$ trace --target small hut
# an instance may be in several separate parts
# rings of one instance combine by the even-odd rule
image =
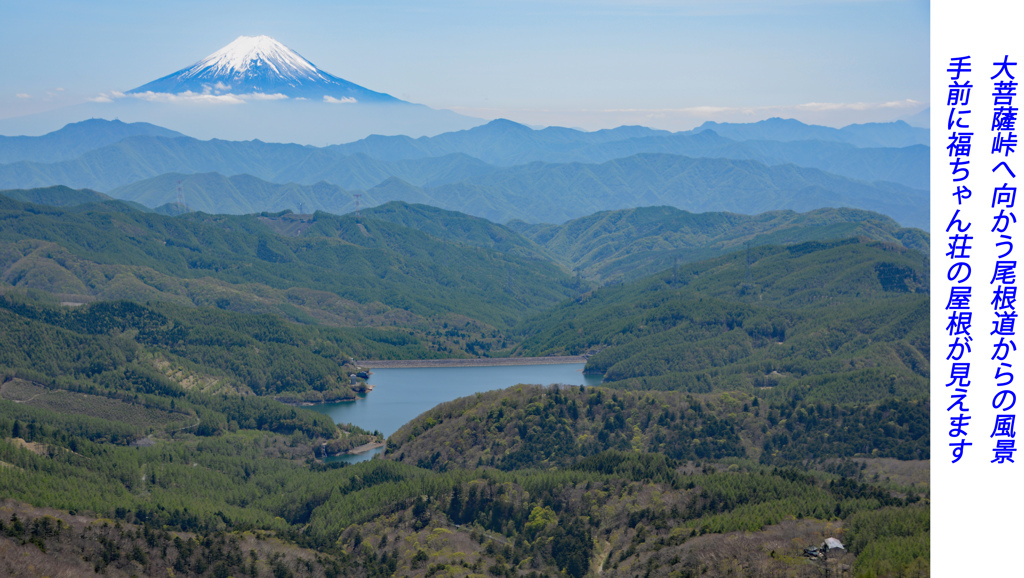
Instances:
[[[826,539],[823,543],[821,547],[822,550],[845,549],[842,543],[838,539],[830,537]]]

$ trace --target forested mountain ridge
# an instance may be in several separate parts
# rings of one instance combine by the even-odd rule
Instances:
[[[582,576],[819,575],[824,571],[883,576],[928,573],[928,285],[927,236],[875,214],[845,209],[745,217],[727,214],[694,215],[662,207],[596,215],[568,225],[589,232],[577,243],[543,245],[499,224],[434,207],[393,203],[349,215],[266,213],[241,217],[195,213],[172,217],[143,212],[116,200],[59,209],[0,198],[0,448],[0,573],[24,574],[24,561],[116,575],[260,576]],[[590,367],[613,380],[599,388],[521,386],[459,399],[431,409],[389,437],[385,460],[343,466],[322,459],[380,437],[286,404],[345,398],[363,387],[350,360],[506,354],[590,351]],[[594,290],[553,263],[566,255],[627,280],[620,263],[655,259],[660,244],[692,251],[733,251],[708,260],[675,260],[657,275]],[[827,537],[840,537],[850,552],[826,562],[801,555]],[[559,227],[513,225],[518,230],[568,239]],[[859,238],[823,239],[829,230]]]
[[[841,406],[803,401],[768,391],[763,398],[740,394],[690,395],[660,392],[619,392],[598,388],[518,386],[507,390],[479,394],[443,404],[410,422],[389,438],[387,456],[401,463],[415,464],[453,477],[468,467],[494,467],[514,475],[534,467],[547,471],[548,486],[531,491],[552,494],[552,518],[585,516],[590,521],[593,549],[590,567],[617,577],[646,569],[651,575],[757,573],[750,560],[777,560],[774,571],[811,576],[823,569],[796,558],[768,555],[767,542],[782,552],[789,548],[766,535],[798,520],[841,519],[856,558],[855,573],[888,575],[923,563],[928,541],[926,506],[919,510],[915,485],[903,486],[897,501],[889,486],[858,482],[871,480],[861,469],[889,454],[908,460],[928,458],[928,403],[891,400],[865,406]],[[492,500],[478,482],[454,487],[445,514],[453,522],[482,521],[478,508]],[[702,554],[698,535],[739,530],[750,532],[752,553],[724,546],[739,537],[732,533],[715,540],[720,556]],[[891,516],[913,519],[926,518],[895,537],[892,526],[868,537],[858,532]],[[565,481],[591,472],[643,482],[632,489],[614,483],[575,483],[575,493]],[[483,516],[483,525],[496,529],[518,524],[514,507],[501,518]],[[779,533],[795,543],[805,541],[789,529]],[[870,551],[864,548],[864,539],[877,540]],[[528,518],[532,522],[545,512],[534,510]],[[844,472],[837,480],[821,471]],[[778,465],[760,470],[754,463]],[[798,463],[795,469],[778,467]],[[619,528],[625,522],[633,531]]]
[[[541,246],[511,228],[477,217],[454,211],[446,210],[422,204],[415,204],[398,201],[393,201],[388,203],[360,211],[366,216],[391,222],[419,230],[436,238],[451,242],[494,249],[504,252],[536,259],[556,260]]]
[[[0,312],[6,340],[0,364],[27,376],[42,376],[38,380],[75,381],[98,379],[101,384],[107,372],[161,374],[191,390],[245,396],[273,396],[288,402],[317,402],[355,399],[355,392],[365,392],[364,382],[351,383],[349,375],[358,371],[351,358],[383,355],[410,345],[383,332],[361,331],[290,324],[273,315],[246,315],[209,308],[184,307],[167,304],[143,305],[125,301],[103,301],[73,308],[59,307],[52,303],[27,301],[22,293],[9,290],[9,295],[0,294]],[[168,386],[164,383],[148,393],[160,392]]]
[[[31,189],[25,189],[3,190],[0,194],[10,199],[20,202],[58,207],[73,206],[111,201],[115,200],[108,195],[87,189],[77,190],[61,185],[51,187]],[[139,205],[139,209],[145,209]]]
[[[277,403],[273,398],[291,403],[347,400],[366,390],[365,382],[348,377],[359,370],[350,360],[352,352],[387,346],[339,330],[319,329],[290,325],[272,316],[249,316],[213,310],[169,306],[149,307],[127,302],[103,302],[72,309],[34,302],[14,293],[0,296],[0,398],[6,416],[29,427],[21,431],[9,421],[13,437],[32,438],[36,422],[63,424],[55,431],[38,430],[38,434],[78,451],[72,440],[123,446],[133,442],[148,445],[179,433],[202,437],[218,436],[242,428],[302,437],[336,453],[374,439],[366,432],[345,424],[343,432],[322,414]]]
[[[815,476],[738,461],[722,467],[681,463],[658,454],[607,452],[582,460],[566,471],[501,471],[487,468],[439,473],[379,460],[339,469],[305,469],[275,454],[281,448],[240,432],[198,445],[180,442],[176,446],[105,453],[119,475],[148,472],[147,479],[124,492],[116,478],[105,496],[123,505],[82,533],[80,546],[69,552],[66,541],[80,530],[82,517],[61,528],[62,513],[48,518],[16,503],[17,514],[0,523],[0,530],[21,555],[48,549],[67,553],[65,564],[84,561],[96,571],[203,576],[234,572],[257,576],[480,576],[584,576],[588,575],[631,576],[642,570],[657,576],[767,571],[798,576],[816,576],[824,565],[800,558],[792,544],[814,544],[843,527],[851,556],[832,561],[831,571],[852,563],[858,573],[928,572],[928,508],[911,486],[895,490],[834,475]],[[87,462],[58,456],[48,468],[46,458],[19,449],[2,455],[15,468],[0,484],[21,483],[33,466],[75,478]],[[81,491],[70,491],[52,502],[79,515],[91,510]],[[203,499],[190,501],[186,510],[172,499],[204,482]],[[245,509],[217,501],[232,484],[231,501],[245,500]],[[303,501],[299,503],[266,492],[280,488]],[[38,493],[19,490],[10,493],[22,499],[39,500]],[[285,549],[291,542],[316,550],[316,554]],[[279,545],[270,551],[257,545],[264,540]],[[760,550],[765,544],[778,551],[777,557]]]
[[[243,312],[272,312],[294,320],[342,325],[401,326],[425,332],[453,322],[489,334],[578,292],[576,281],[554,264],[525,252],[521,257],[495,249],[448,242],[404,226],[367,217],[338,217],[324,213],[303,217],[276,214],[238,217],[194,213],[175,217],[140,212],[118,202],[61,209],[24,204],[0,197],[0,266],[5,282],[19,288],[42,290],[61,295],[63,301],[80,302],[96,299],[166,300],[177,303],[212,306]],[[435,347],[450,348],[452,340],[439,335]]]
[[[562,387],[521,386],[480,394],[439,405],[397,430],[388,440],[387,458],[440,471],[489,465],[505,471],[527,468],[568,468],[583,458],[608,451],[656,452],[674,460],[694,461],[742,458],[777,466],[797,465],[825,467],[830,459],[868,457],[920,460],[929,458],[928,403],[878,396],[873,403],[834,403],[802,399],[783,389],[707,394],[654,391],[624,391]],[[875,422],[898,424],[879,433]]]
[[[97,569],[204,576],[233,571],[259,576],[276,575],[283,558],[255,545],[271,536],[318,551],[315,558],[292,552],[308,563],[289,562],[288,571],[313,576],[542,575],[588,576],[596,567],[613,576],[627,576],[636,571],[725,573],[758,568],[809,576],[821,569],[798,556],[792,544],[814,544],[842,528],[859,572],[919,568],[927,561],[927,511],[911,481],[873,482],[867,461],[851,461],[863,443],[873,443],[885,455],[920,458],[927,447],[927,405],[883,402],[865,410],[796,401],[782,396],[736,397],[525,387],[475,396],[439,406],[391,437],[389,455],[427,468],[377,461],[336,469],[302,459],[317,448],[299,429],[287,437],[240,414],[213,430],[171,432],[152,447],[122,448],[110,435],[122,430],[108,415],[89,419],[44,408],[69,380],[40,386],[5,378],[0,414],[0,450],[4,496],[86,515],[110,516],[119,535],[97,521],[68,562],[80,559]],[[0,531],[34,549],[63,551],[70,534],[56,522],[15,503],[19,516],[3,520]],[[218,400],[170,388],[151,395],[137,378],[115,402],[159,404],[181,412]],[[791,554],[775,559],[760,551],[726,546],[739,534]],[[808,473],[769,464],[808,463],[819,469]],[[110,388],[87,394],[101,399],[126,386],[107,380]],[[583,434],[567,445],[550,443],[572,434],[573,423]],[[473,467],[472,461],[494,461],[498,469]],[[753,449],[761,460],[736,457]],[[580,457],[567,454],[581,442]],[[206,410],[202,423],[219,414]]]
[[[804,213],[789,211],[771,211],[752,216],[729,213],[707,213],[695,214],[670,207],[663,206],[600,212],[558,225],[531,225],[521,221],[510,222],[508,226],[541,245],[561,261],[584,276],[604,283],[634,279],[668,269],[683,263],[703,260],[750,246],[792,244],[815,240],[860,237],[900,245],[923,252],[928,252],[928,235],[920,230],[901,228],[895,221],[881,214],[855,209],[818,209]]]
[[[464,214],[421,205],[391,203],[363,211],[362,216],[300,215],[285,213],[239,216],[188,214],[174,217],[142,212],[117,201],[56,209],[0,199],[0,211],[8,217],[0,223],[0,273],[5,282],[23,289],[38,289],[59,295],[62,302],[86,302],[98,299],[160,300],[253,313],[273,313],[295,321],[342,326],[401,327],[414,330],[416,339],[430,344],[432,355],[496,354],[510,347],[508,329],[528,316],[590,289],[589,280],[570,277],[569,270],[606,282],[638,276],[646,270],[676,265],[753,244],[855,234],[918,248],[928,242],[926,234],[900,228],[883,216],[854,210],[826,210],[800,215],[783,211],[752,217],[730,214],[694,215],[666,207],[598,214],[561,227],[543,226],[522,229],[547,245],[542,246],[507,227]],[[30,198],[92,198],[93,193],[45,189],[20,192]],[[568,232],[578,232],[577,245],[566,242]],[[457,336],[444,324],[460,326]]]
[[[822,243],[812,242],[784,247],[756,247],[707,261],[688,264],[630,284],[602,288],[560,306],[516,328],[524,337],[518,352],[525,355],[593,353],[586,370],[602,374],[613,386],[643,389],[670,389],[697,392],[717,390],[751,391],[770,386],[799,393],[806,398],[832,402],[866,402],[887,394],[925,400],[928,390],[928,261],[925,255],[901,247],[851,240]]]

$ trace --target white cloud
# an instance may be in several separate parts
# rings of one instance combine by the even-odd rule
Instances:
[[[794,107],[800,110],[817,111],[833,111],[848,110],[863,111],[883,109],[906,109],[920,107],[923,103],[909,99],[901,101],[893,101],[881,103],[808,103],[798,105]]]
[[[283,100],[289,98],[285,95],[280,93],[270,94],[259,93],[239,94],[223,94],[197,93],[189,91],[182,93],[160,93],[150,92],[128,94],[116,93],[109,95],[101,95],[101,98],[116,98],[129,97],[152,102],[173,103],[177,104],[184,103],[240,104],[250,101]],[[111,100],[95,100],[99,102],[108,102]]]
[[[280,100],[289,99],[286,95],[278,93],[273,94],[255,93],[252,93],[244,95],[238,95],[242,98],[246,100]]]
[[[354,97],[343,97],[339,99],[326,95],[324,97],[324,102],[328,103],[335,104],[356,103],[357,101]]]
[[[108,93],[101,93],[95,97],[87,99],[92,102],[102,103],[106,103],[113,102],[114,99],[121,98],[125,96],[123,92],[117,91],[112,91]]]
[[[26,93],[18,93],[17,92],[16,97],[20,99],[27,99],[31,98],[31,95]]]
[[[204,94],[187,91],[183,93],[176,94],[168,93],[160,93],[148,91],[141,93],[136,93],[125,95],[129,97],[151,102],[174,103],[208,103],[231,104],[239,104],[244,103],[244,100],[234,95],[220,95]]]

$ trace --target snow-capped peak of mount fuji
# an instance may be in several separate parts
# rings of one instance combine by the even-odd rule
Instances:
[[[297,53],[271,37],[262,36],[241,36],[226,46],[189,67],[129,91],[128,94],[160,93],[179,94],[185,93],[221,95],[259,95],[295,98],[299,97],[337,103],[369,102],[380,103],[403,103],[387,94],[375,92],[325,72]]]
[[[265,66],[281,77],[316,80],[324,78],[316,66],[292,50],[270,37],[262,36],[241,36],[231,43],[192,66],[183,73],[184,78],[198,76],[207,71],[224,76],[241,76]]]

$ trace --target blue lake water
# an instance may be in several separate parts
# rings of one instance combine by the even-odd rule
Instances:
[[[368,382],[374,386],[374,390],[354,401],[319,405],[312,408],[329,416],[337,423],[351,423],[370,431],[378,430],[387,437],[415,417],[441,403],[476,393],[506,388],[518,384],[539,384],[600,385],[602,376],[585,376],[582,372],[584,363],[569,364],[432,368],[374,369]],[[381,451],[376,450],[357,455],[337,457],[332,459],[352,463],[369,459]]]

